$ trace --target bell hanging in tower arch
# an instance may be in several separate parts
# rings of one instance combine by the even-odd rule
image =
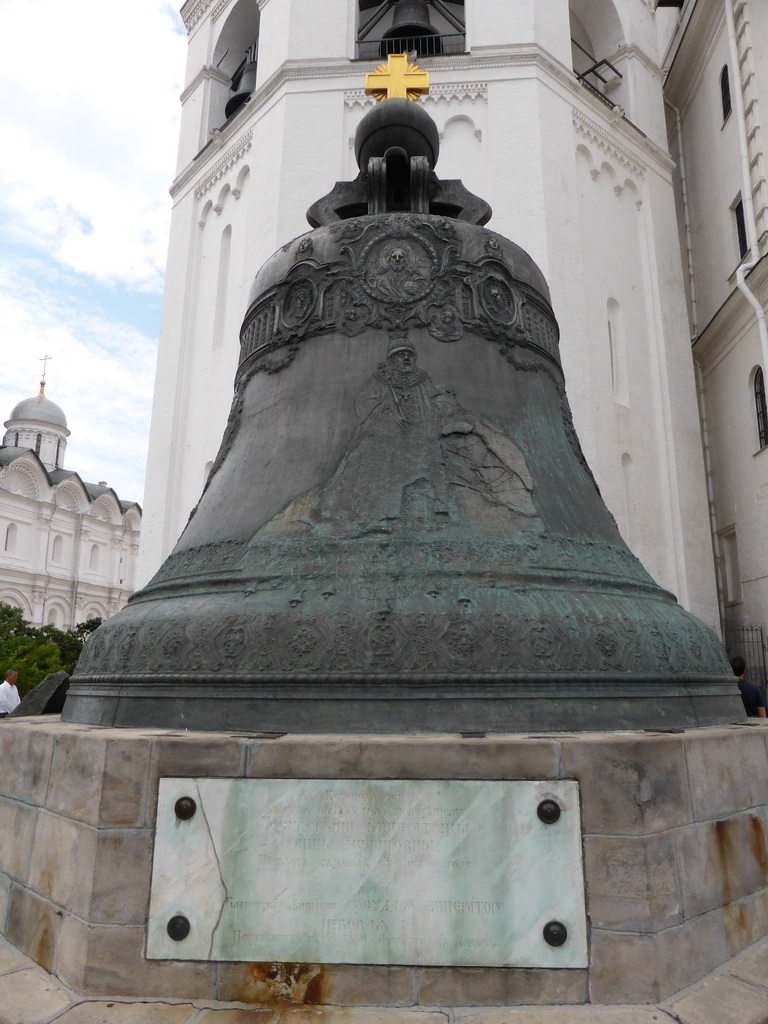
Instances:
[[[225,118],[229,119],[247,100],[253,92],[256,86],[258,40],[246,50],[244,60],[233,77],[233,82],[232,86],[233,94],[228,100],[225,107]]]
[[[398,0],[394,12],[392,26],[384,33],[380,50],[382,58],[392,53],[416,51],[419,56],[442,54],[442,47],[440,33],[430,22],[427,0]]]

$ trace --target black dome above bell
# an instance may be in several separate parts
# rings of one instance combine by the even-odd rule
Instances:
[[[358,126],[355,137],[355,155],[359,167],[365,170],[371,157],[384,157],[387,151],[393,148],[401,148],[411,156],[422,156],[427,159],[430,170],[434,169],[439,155],[439,134],[436,124],[420,104],[404,99],[390,99],[385,102],[377,104],[368,111]]]

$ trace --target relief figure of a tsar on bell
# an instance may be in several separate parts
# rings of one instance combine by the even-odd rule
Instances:
[[[493,533],[512,529],[541,530],[533,498],[533,483],[522,452],[499,427],[484,417],[461,407],[454,389],[436,384],[418,364],[417,352],[402,333],[393,331],[387,356],[361,389],[354,403],[358,424],[335,473],[320,486],[294,500],[258,532],[258,538],[310,531],[316,536],[359,537],[400,531],[441,531],[469,520]]]

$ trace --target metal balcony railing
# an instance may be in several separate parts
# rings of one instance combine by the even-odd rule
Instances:
[[[447,34],[389,38],[368,38],[357,41],[357,57],[362,60],[376,60],[380,58],[386,58],[388,54],[416,52],[418,58],[446,54],[465,53],[465,33],[452,33]]]
[[[581,74],[574,72],[582,85],[593,95],[610,108],[613,108],[617,105],[596,86]]]

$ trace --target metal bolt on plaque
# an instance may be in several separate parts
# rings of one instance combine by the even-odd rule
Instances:
[[[180,798],[176,801],[174,809],[177,818],[184,820],[188,820],[192,818],[196,811],[196,803],[193,798],[184,796]]]
[[[544,926],[543,935],[546,942],[553,947],[557,947],[563,945],[567,939],[568,935],[567,928],[561,922],[555,921],[550,921]]]
[[[190,922],[184,915],[176,915],[168,921],[167,929],[168,935],[175,941],[180,941],[186,938],[190,932]]]
[[[553,824],[557,822],[561,815],[561,809],[559,805],[556,801],[549,799],[541,801],[537,808],[537,814],[540,820],[545,824]]]

